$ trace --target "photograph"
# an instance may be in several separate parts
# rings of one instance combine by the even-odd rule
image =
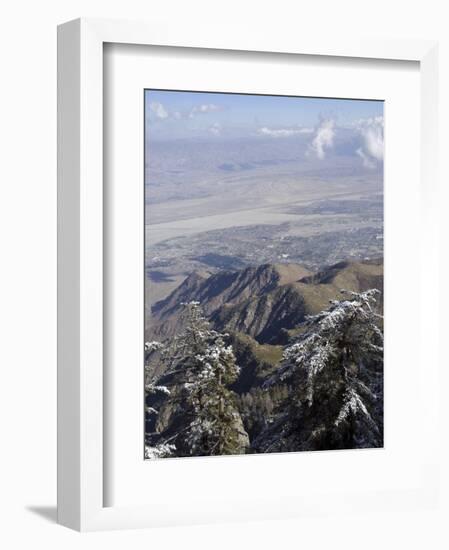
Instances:
[[[314,550],[449,550],[449,399],[449,372],[445,337],[449,330],[449,295],[443,288],[449,272],[449,130],[449,42],[447,4],[441,0],[407,3],[380,0],[375,3],[229,0],[221,4],[203,0],[152,2],[21,0],[2,4],[2,172],[2,338],[1,347],[2,383],[1,550],[100,550],[141,550],[293,550],[301,544]]]
[[[148,459],[384,448],[383,252],[384,248],[384,101],[361,98],[334,98],[148,89],[144,91],[144,225],[145,259],[143,380],[144,402],[144,458]]]

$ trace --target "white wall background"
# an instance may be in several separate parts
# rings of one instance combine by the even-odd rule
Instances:
[[[177,548],[286,548],[312,545],[316,548],[378,548],[436,549],[448,547],[448,476],[443,472],[443,503],[441,509],[411,516],[398,512],[395,516],[355,517],[183,528],[111,533],[79,534],[55,525],[56,479],[56,110],[56,25],[79,16],[109,17],[131,19],[156,19],[166,26],[176,17],[188,25],[200,26],[212,21],[228,25],[230,34],[234,25],[265,28],[267,33],[300,33],[304,30],[325,36],[335,33],[359,32],[370,36],[431,38],[440,40],[441,70],[440,83],[440,145],[440,179],[442,230],[448,232],[446,211],[449,204],[447,156],[448,149],[449,39],[444,1],[430,0],[416,2],[379,0],[368,2],[353,0],[302,2],[295,0],[255,1],[167,0],[156,3],[145,0],[16,0],[3,5],[1,23],[0,146],[0,262],[0,545],[6,549],[30,546],[52,548],[162,548],[166,550]],[[447,238],[442,243],[442,289],[449,266]],[[442,373],[442,411],[447,419],[447,373]],[[444,424],[445,449],[447,457],[448,426]],[[442,314],[441,319],[430,322],[446,322]]]

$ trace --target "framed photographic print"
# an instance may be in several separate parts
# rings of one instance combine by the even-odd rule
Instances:
[[[145,458],[225,455],[383,447],[383,133],[383,101],[158,90],[145,90],[145,349],[146,355]]]
[[[59,27],[59,203],[58,522],[73,528],[86,530],[244,520],[347,512],[362,506],[369,512],[432,506],[437,499],[437,330],[422,319],[436,318],[438,287],[426,287],[423,280],[438,269],[434,194],[437,111],[434,95],[437,64],[434,43],[382,41],[317,42],[237,35],[230,41],[223,29],[193,37],[184,29],[165,30],[150,24],[81,19]],[[417,429],[424,444],[415,445]]]

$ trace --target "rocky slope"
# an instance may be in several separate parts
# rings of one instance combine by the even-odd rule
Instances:
[[[314,274],[298,264],[267,264],[232,272],[222,272],[206,277],[194,272],[164,300],[156,303],[152,311],[152,320],[146,332],[146,338],[162,340],[171,337],[182,329],[182,321],[180,315],[183,303],[194,300],[200,302],[205,314],[210,320],[216,329],[245,334],[261,344],[284,344],[289,330],[294,329],[307,315],[316,313],[327,307],[330,300],[342,297],[339,291],[343,289],[360,292],[373,287],[383,291],[383,264],[381,260],[370,262],[342,262]]]
[[[266,264],[237,271],[228,271],[208,276],[194,272],[164,300],[157,302],[153,308],[151,323],[146,332],[146,340],[169,341],[184,330],[183,303],[194,301],[200,302],[205,315],[215,329],[226,334],[226,343],[232,345],[239,371],[238,377],[229,388],[235,392],[240,417],[236,421],[243,423],[240,430],[243,436],[257,442],[252,448],[262,449],[271,436],[270,426],[267,420],[286,398],[289,389],[281,385],[266,389],[264,384],[279,368],[283,352],[291,337],[302,332],[304,327],[299,326],[308,315],[317,313],[328,308],[330,300],[342,299],[341,289],[360,292],[373,288],[383,291],[383,260],[362,262],[342,262],[312,274],[298,264],[277,265]],[[178,391],[183,385],[183,370],[166,371],[166,363],[160,360],[160,354],[156,351],[151,357],[147,365],[158,378],[158,384],[170,387],[172,394],[169,400],[164,393],[146,399],[147,406],[158,410],[158,415],[146,415],[146,433],[160,434],[161,441],[170,440],[185,426],[185,411],[179,401]]]

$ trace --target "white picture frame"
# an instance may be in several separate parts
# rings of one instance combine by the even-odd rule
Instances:
[[[163,525],[298,516],[302,514],[327,514],[332,507],[350,511],[361,504],[361,500],[341,493],[328,497],[324,506],[319,494],[305,502],[292,497],[274,505],[272,510],[266,510],[271,498],[262,503],[229,501],[211,511],[205,500],[202,505],[193,502],[191,509],[145,506],[104,506],[106,489],[104,483],[104,382],[103,378],[104,314],[103,260],[104,256],[103,179],[103,73],[104,43],[169,46],[174,48],[197,48],[268,53],[408,61],[419,62],[421,94],[420,142],[421,146],[421,233],[426,246],[426,260],[420,267],[422,276],[435,274],[438,270],[436,195],[437,108],[436,87],[438,67],[437,44],[430,41],[361,40],[356,37],[334,40],[287,37],[275,39],[255,34],[234,33],[230,39],[227,29],[204,29],[201,35],[180,25],[168,29],[149,23],[80,19],[58,27],[58,522],[77,530],[90,530],[147,527]],[[365,494],[363,504],[374,512],[390,500],[393,506],[429,506],[436,501],[438,486],[437,469],[438,457],[434,453],[430,463],[422,464],[422,475],[417,484],[392,495],[381,492]],[[431,420],[437,422],[438,411],[436,401],[439,360],[435,332],[421,335],[434,350],[426,371],[429,380],[425,406]],[[422,294],[421,312],[428,318],[438,319],[437,304],[424,302]]]

